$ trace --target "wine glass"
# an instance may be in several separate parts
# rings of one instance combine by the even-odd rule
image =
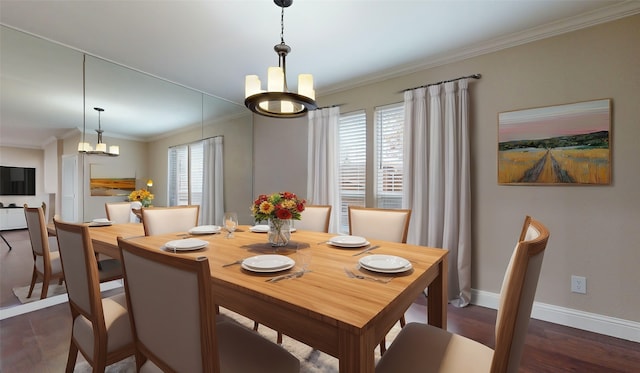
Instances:
[[[233,212],[226,212],[224,218],[224,226],[228,233],[226,238],[233,238],[234,236],[233,234],[236,229],[238,225],[238,222],[237,213]]]

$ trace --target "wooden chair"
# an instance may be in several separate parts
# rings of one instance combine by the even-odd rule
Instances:
[[[105,210],[107,219],[111,221],[115,224],[120,224],[132,222],[132,215],[135,219],[135,215],[132,211],[132,202],[115,202],[113,203],[105,203]]]
[[[371,239],[375,239],[395,242],[406,243],[411,213],[411,209],[391,209],[369,208],[349,206],[349,230],[351,235],[361,236]],[[380,344],[380,351],[383,355],[386,350],[386,343],[384,338]],[[406,320],[403,315],[400,320],[401,327],[405,326]]]
[[[331,205],[307,205],[301,215],[301,219],[294,222],[295,226],[297,229],[321,232],[328,232],[332,207]]]
[[[72,319],[71,339],[66,369],[67,373],[73,372],[79,350],[95,372],[104,372],[106,366],[114,363],[134,354],[135,350],[129,317],[126,306],[126,298],[124,293],[101,299],[99,273],[93,248],[89,234],[89,228],[85,225],[64,223],[54,219],[55,226],[69,300]]]
[[[142,207],[141,212],[144,231],[146,236],[157,235],[176,232],[184,232],[198,225],[199,205],[190,205],[188,206],[158,207],[152,207],[148,208]]]
[[[503,280],[495,329],[495,350],[480,343],[442,329],[424,324],[414,323],[406,324],[379,362],[376,368],[376,373],[397,372],[467,372],[514,373],[518,371],[533,302],[541,268],[544,253],[549,236],[548,230],[539,222],[527,216],[517,244],[513,252]]]
[[[216,321],[209,262],[206,257],[177,256],[158,251],[151,251],[119,237],[118,241],[125,270],[126,295],[136,348],[136,362],[138,371],[151,372],[258,372],[299,373],[300,363],[296,358],[281,347],[268,341],[256,333],[232,321]]]
[[[411,213],[411,209],[391,209],[369,208],[349,206],[349,232],[351,235],[362,236],[367,238],[395,242],[406,243]]]
[[[38,278],[42,278],[42,286],[40,299],[46,299],[49,285],[52,279],[58,279],[60,285],[64,279],[64,275],[62,267],[55,237],[49,237],[47,232],[44,208],[47,206],[43,203],[43,207],[35,207],[31,208],[25,203],[24,210],[34,261],[31,283],[27,297],[30,298]]]

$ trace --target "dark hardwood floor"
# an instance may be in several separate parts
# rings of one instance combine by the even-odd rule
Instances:
[[[530,323],[520,371],[526,373],[583,372],[587,373],[598,372],[614,373],[619,372],[640,372],[640,344],[624,340],[532,319]],[[49,372],[64,372],[69,344],[71,321],[68,304],[64,303],[0,321],[0,372],[6,373]],[[460,308],[448,306],[448,330],[469,337],[493,348],[496,310],[475,306]],[[407,321],[424,322],[426,312],[424,298],[419,298],[406,314]],[[3,262],[2,272],[8,271]],[[83,359],[79,353],[78,360]],[[1,250],[9,250],[5,246]]]

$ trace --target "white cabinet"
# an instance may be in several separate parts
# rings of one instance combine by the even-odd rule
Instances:
[[[23,208],[0,208],[0,230],[4,230],[21,229],[27,228],[27,226]]]

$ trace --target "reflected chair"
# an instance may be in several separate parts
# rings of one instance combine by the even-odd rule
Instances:
[[[321,232],[328,232],[332,207],[331,205],[307,205],[301,215],[301,219],[294,222],[295,226],[297,229]]]
[[[86,225],[66,223],[54,219],[56,232],[69,300],[72,319],[71,339],[66,369],[67,373],[73,372],[79,350],[95,372],[104,372],[105,367],[133,355],[135,350],[129,317],[126,306],[126,298],[124,293],[101,299],[99,273],[95,256],[89,233],[89,229]]]
[[[141,211],[142,221],[144,228],[145,236],[159,235],[176,232],[185,232],[198,225],[199,205],[189,205],[187,206],[159,207],[149,207],[151,208],[142,207]]]
[[[43,203],[43,207],[29,207],[25,203],[24,210],[34,261],[31,283],[27,297],[30,298],[38,278],[42,278],[42,286],[40,299],[46,299],[49,285],[52,279],[58,279],[60,285],[64,279],[64,276],[57,247],[58,247],[55,237],[49,237],[46,226],[45,214],[44,210],[47,206]]]
[[[105,203],[105,210],[107,219],[116,224],[122,224],[126,223],[135,222],[136,215],[132,211],[133,206],[131,202],[117,202],[113,203]]]
[[[411,213],[411,209],[392,209],[370,208],[349,206],[349,234],[364,237],[368,239],[374,239],[402,243],[406,243]],[[380,351],[383,355],[386,350],[386,343],[384,338],[380,344]],[[401,327],[404,327],[406,323],[405,317],[403,315],[400,320]]]
[[[376,373],[397,372],[462,372],[513,373],[518,372],[521,357],[544,254],[549,236],[547,228],[539,222],[527,216],[517,244],[513,252],[505,274],[500,295],[500,299],[495,328],[495,350],[478,342],[430,325],[415,323],[406,324],[379,362],[376,368]]]
[[[288,373],[299,372],[300,362],[283,348],[231,320],[216,321],[209,262],[206,257],[176,256],[156,250],[148,250],[132,242],[118,238],[125,271],[126,295],[136,348],[136,363],[139,372],[271,372]]]

